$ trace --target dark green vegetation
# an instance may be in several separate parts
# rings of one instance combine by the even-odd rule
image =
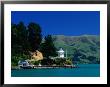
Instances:
[[[32,51],[30,52],[35,52],[36,50],[40,50],[48,60],[49,56],[55,56],[56,54],[56,49],[53,43],[53,39],[52,39],[51,35],[49,35],[45,36],[45,39],[43,43],[42,42],[42,33],[40,25],[35,23],[29,23],[28,27],[27,25],[26,27],[23,22],[18,23],[20,24],[11,24],[11,61],[12,66],[17,66],[19,60],[22,60],[31,59],[30,53],[28,52]],[[34,63],[37,64],[37,62]]]
[[[40,51],[43,53],[43,57],[44,56],[47,58],[49,58],[49,56],[55,56],[53,57],[57,56],[56,49],[55,45],[54,47],[53,39],[51,35],[47,35],[46,37],[45,35],[45,41],[41,43],[40,47]]]
[[[56,65],[54,66],[58,65],[62,66],[67,65],[72,65],[72,59],[70,58],[55,58],[53,59],[49,58],[45,58],[42,60],[36,61],[32,61],[31,64],[37,65],[41,64],[42,65]]]
[[[96,35],[90,35],[74,36],[70,36],[58,35],[54,35],[53,38],[54,39],[54,43],[57,49],[61,47],[66,51],[67,48],[68,57],[73,59],[73,62],[76,63],[94,63],[92,64],[96,63],[100,63],[100,37]]]
[[[72,63],[71,61],[73,61],[73,63],[93,63],[100,63],[100,40],[99,36],[92,35],[74,36],[55,35],[49,35],[45,36],[45,38],[42,37],[42,30],[39,24],[33,23],[29,23],[28,26],[25,26],[23,22],[18,23],[20,24],[11,24],[11,61],[12,66],[17,66],[19,60],[22,60],[31,59],[30,53],[29,53],[30,51],[33,52],[37,50],[41,51],[43,53],[44,59],[41,61],[32,62],[34,63],[32,64],[38,65],[40,62],[43,65],[54,65],[52,64],[59,65],[71,65]],[[58,51],[61,46],[64,50],[65,52],[67,49],[68,56],[67,54],[68,58],[66,59],[61,59],[59,58],[55,59],[51,59],[52,56],[53,58],[57,56],[57,49]]]

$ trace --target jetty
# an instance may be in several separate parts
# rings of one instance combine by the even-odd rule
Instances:
[[[41,68],[42,69],[46,69],[51,68],[49,69],[60,68],[78,68],[78,66],[76,65],[61,65],[63,66],[59,65],[44,65],[38,66],[40,65],[35,65],[32,67],[18,67],[18,66],[10,68],[13,70],[20,69],[36,69]]]
[[[77,68],[77,66],[75,65],[62,65],[64,66],[56,65],[45,65],[39,66],[35,65],[34,68]]]

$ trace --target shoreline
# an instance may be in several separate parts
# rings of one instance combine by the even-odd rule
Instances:
[[[70,66],[37,66],[33,67],[36,69],[37,68],[76,68],[75,64],[74,66],[72,65],[68,65]]]
[[[50,66],[44,65],[40,66],[34,65],[36,66],[29,68],[31,67],[27,68],[29,67],[24,67],[20,68],[17,66],[11,68],[11,70],[24,69],[46,69],[51,68],[49,69],[60,68],[77,68],[79,67],[75,65],[71,65],[61,66]]]

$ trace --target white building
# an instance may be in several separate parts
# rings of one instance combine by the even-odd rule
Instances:
[[[27,67],[25,66],[29,66],[29,64],[27,60],[19,60],[18,65],[19,66],[23,67],[23,66]]]
[[[63,58],[64,58],[64,52],[62,48],[61,47],[59,51],[57,51],[58,53],[58,57]]]
[[[18,67],[21,68],[33,68],[33,65],[29,64],[28,60],[19,60],[18,63]]]

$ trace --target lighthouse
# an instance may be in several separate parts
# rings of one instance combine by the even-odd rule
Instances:
[[[62,48],[61,47],[59,51],[57,51],[58,53],[58,57],[63,58],[64,58],[64,52]]]

